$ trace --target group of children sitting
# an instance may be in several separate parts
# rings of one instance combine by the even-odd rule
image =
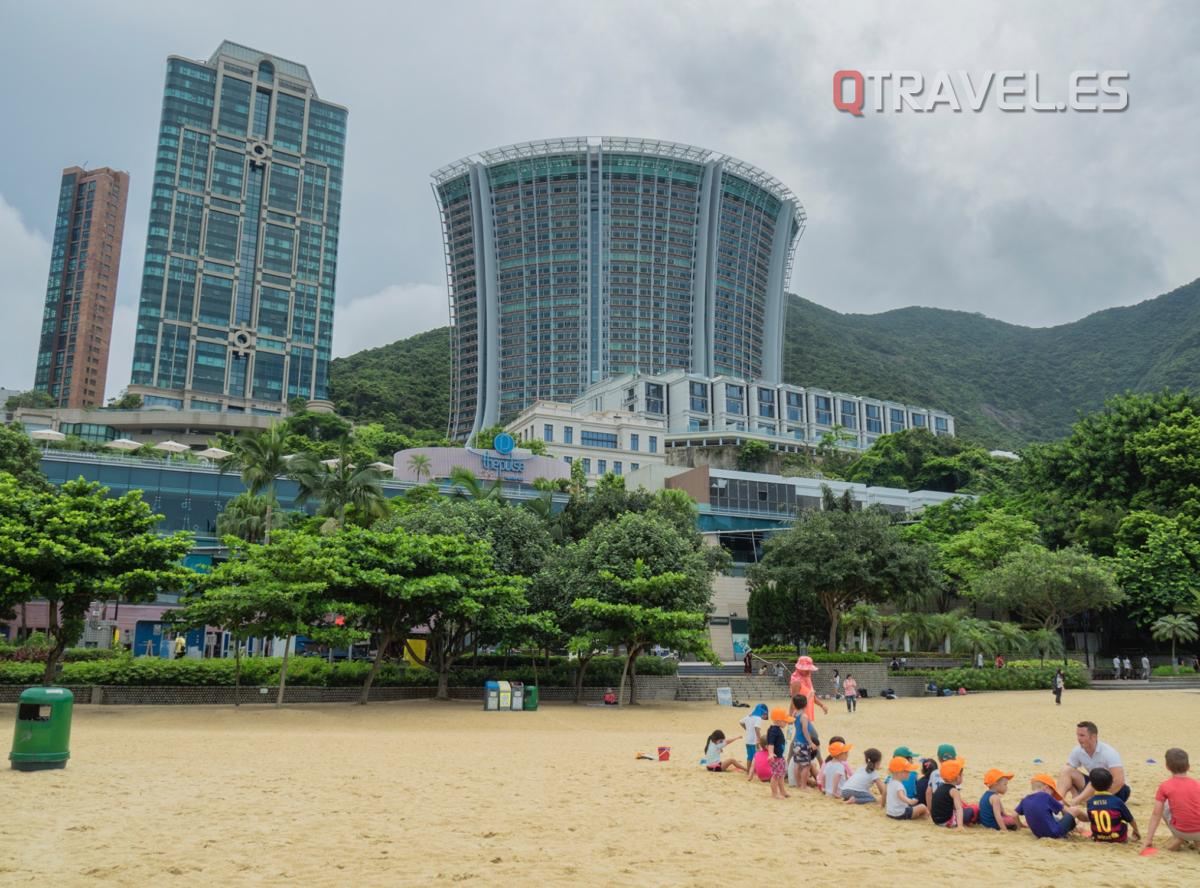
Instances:
[[[789,798],[788,786],[802,791],[811,787],[846,804],[879,804],[891,820],[930,819],[936,826],[958,829],[974,825],[1000,831],[1028,828],[1036,838],[1065,838],[1077,830],[1099,842],[1118,843],[1141,839],[1137,822],[1123,800],[1112,793],[1113,775],[1107,768],[1093,768],[1087,776],[1095,792],[1084,805],[1073,805],[1063,799],[1052,774],[1036,773],[1030,781],[1031,791],[1009,812],[1003,802],[1014,774],[995,767],[983,774],[984,791],[976,803],[968,802],[964,782],[965,762],[950,743],[939,746],[935,758],[920,758],[906,746],[896,747],[884,770],[880,749],[865,749],[863,766],[856,769],[847,762],[853,746],[838,736],[831,737],[823,761],[816,729],[806,712],[808,699],[798,694],[788,709],[760,704],[740,722],[745,731],[746,764],[733,757],[724,757],[724,748],[742,737],[727,738],[722,730],[714,731],[707,740],[703,763],[710,772],[735,770],[770,783],[772,798]],[[1148,847],[1164,814],[1165,799],[1197,809],[1172,811],[1170,850],[1178,850],[1188,840],[1200,848],[1200,834],[1180,833],[1173,824],[1200,817],[1200,784],[1188,777],[1189,762],[1186,750],[1169,749],[1165,763],[1172,776],[1160,786],[1146,839]],[[789,725],[795,730],[789,744],[786,731]],[[1181,789],[1177,784],[1181,779],[1189,783]]]

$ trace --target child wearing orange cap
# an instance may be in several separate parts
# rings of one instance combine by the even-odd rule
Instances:
[[[831,740],[828,749],[829,755],[822,769],[823,786],[825,794],[831,798],[842,799],[841,787],[846,778],[845,762],[853,746],[836,740]]]
[[[927,807],[916,799],[908,796],[906,789],[906,779],[917,769],[905,756],[897,755],[891,759],[888,769],[891,778],[886,785],[885,808],[887,816],[892,819],[901,820],[915,819],[923,817],[928,813]]]
[[[960,787],[963,781],[963,770],[965,766],[965,759],[952,759],[943,762],[939,769],[941,782],[933,793],[931,809],[931,818],[935,825],[958,829],[961,829],[978,821],[978,806],[963,803]]]
[[[996,830],[1015,830],[1019,828],[1019,823],[1016,817],[1005,812],[1001,797],[1006,793],[1009,780],[1013,778],[1013,773],[994,768],[986,772],[983,781],[988,790],[982,795],[979,804],[979,822],[981,826]]]
[[[1064,805],[1053,776],[1043,773],[1034,776],[1031,781],[1032,792],[1019,803],[1015,810],[1019,818],[1024,816],[1026,824],[1036,838],[1066,838],[1076,826],[1076,812]]]
[[[786,793],[786,781],[787,759],[785,755],[785,740],[784,727],[789,721],[787,711],[781,707],[776,707],[771,712],[771,718],[772,724],[768,730],[765,738],[770,755],[771,783],[772,798],[788,798],[790,794]]]

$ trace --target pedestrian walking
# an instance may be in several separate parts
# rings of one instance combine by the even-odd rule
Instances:
[[[1060,667],[1053,678],[1053,692],[1055,699],[1057,705],[1061,705],[1061,699],[1065,684],[1065,678],[1062,670]]]

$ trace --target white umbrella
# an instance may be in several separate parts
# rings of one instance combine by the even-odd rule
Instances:
[[[170,454],[179,454],[190,450],[189,446],[172,440],[168,440],[155,445],[154,449],[166,452]]]
[[[382,462],[377,462],[370,464],[369,468],[371,468],[381,472],[394,473],[394,465]]]
[[[232,452],[216,447],[210,447],[200,452],[196,455],[202,458],[218,461],[226,459],[233,455]]]
[[[118,450],[129,451],[140,449],[143,445],[139,442],[128,438],[120,438],[106,443],[105,447]]]
[[[66,435],[58,431],[50,429],[39,429],[30,433],[31,439],[47,442],[60,442],[66,440]]]

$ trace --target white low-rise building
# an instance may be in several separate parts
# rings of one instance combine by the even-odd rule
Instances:
[[[585,410],[575,406],[546,401],[537,401],[521,412],[506,428],[519,442],[543,441],[549,454],[569,465],[581,460],[586,475],[595,478],[610,473],[620,476],[654,465],[665,465],[667,424],[665,420],[621,410]]]

